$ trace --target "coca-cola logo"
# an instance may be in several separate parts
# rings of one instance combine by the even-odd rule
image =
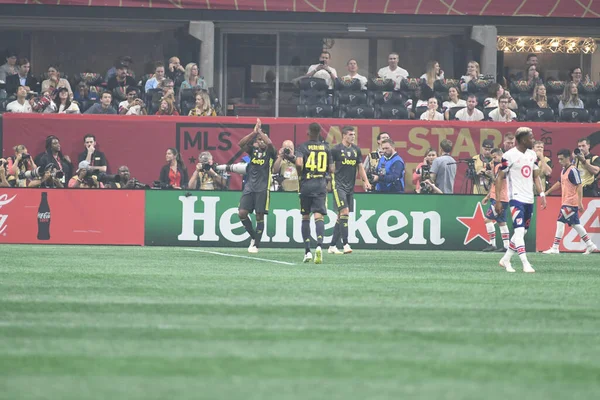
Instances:
[[[44,222],[49,221],[51,217],[51,213],[49,212],[42,212],[44,213],[38,212],[38,219],[40,222]]]
[[[0,235],[5,235],[5,232],[8,226],[6,222],[8,217],[8,215],[6,215],[0,214]],[[14,196],[10,198],[9,199],[7,194],[3,194],[1,195],[0,196],[0,210],[4,206],[10,203],[16,196],[15,194]]]

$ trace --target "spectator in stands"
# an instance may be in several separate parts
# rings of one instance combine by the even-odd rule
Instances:
[[[379,160],[383,155],[383,150],[381,144],[383,140],[390,139],[390,135],[386,132],[381,132],[376,136],[377,147],[377,151],[369,153],[365,159],[364,164],[366,172],[370,175],[375,174]]]
[[[60,142],[58,138],[52,135],[51,135],[46,138],[46,153],[39,158],[38,166],[45,169],[48,164],[54,164],[59,171],[63,172],[64,176],[61,180],[62,183],[68,182],[72,175],[73,167],[69,156],[62,154]]]
[[[129,87],[127,90],[127,99],[119,103],[119,114],[124,115],[147,115],[146,107],[143,101],[139,97],[139,90],[135,87]]]
[[[163,97],[161,100],[159,108],[155,115],[173,115],[177,116],[180,115],[175,105],[175,103],[172,95],[168,95],[170,96]]]
[[[7,160],[3,158],[0,157],[0,187],[10,187],[10,185],[7,179],[7,173],[8,175],[7,166]]]
[[[509,132],[504,136],[503,145],[504,152],[505,152],[515,147],[516,143],[516,139],[514,134]]]
[[[90,164],[86,161],[81,161],[78,166],[78,170],[76,171],[76,175],[71,178],[68,183],[68,188],[104,188],[103,183],[99,182],[96,175],[88,175],[88,171],[90,171]]]
[[[413,178],[412,182],[415,189],[416,193],[421,193],[421,188],[420,183],[423,178],[427,179],[429,172],[426,172],[426,176],[423,176],[423,166],[429,167],[430,169],[433,162],[437,157],[437,151],[431,148],[429,148],[426,153],[424,160],[418,164],[413,174]]]
[[[168,68],[166,72],[166,76],[174,82],[176,88],[180,88],[181,84],[185,78],[185,70],[181,64],[179,57],[174,56],[169,59],[169,63]]]
[[[16,51],[12,49],[8,49],[5,54],[6,59],[6,63],[0,66],[0,81],[6,82],[7,75],[8,76],[14,75],[18,73],[17,62],[17,55]]]
[[[33,111],[30,102],[26,100],[27,94],[27,89],[23,86],[19,86],[16,93],[17,99],[8,104],[6,108],[6,112],[19,113],[32,113]]]
[[[112,115],[117,114],[116,110],[111,106],[112,100],[112,94],[109,92],[103,92],[101,98],[100,103],[96,103],[91,106],[84,114],[107,114]]]
[[[489,88],[488,93],[490,97],[486,98],[484,102],[484,107],[489,108],[494,107],[498,107],[500,97],[506,95],[509,100],[509,108],[513,110],[518,108],[516,101],[510,95],[501,85],[497,83],[492,83]]]
[[[298,174],[294,163],[291,162],[285,155],[285,150],[288,149],[291,155],[295,155],[294,143],[290,140],[285,140],[283,143],[281,148],[278,153],[278,157],[274,163],[273,168],[273,173],[279,176],[280,190],[288,192],[297,192],[299,187]]]
[[[402,158],[396,153],[394,142],[390,139],[384,139],[381,143],[383,154],[380,158],[376,168],[376,172],[373,176],[372,182],[376,184],[375,189],[376,192],[385,193],[404,193],[404,186],[405,164]]]
[[[185,68],[184,76],[184,80],[180,86],[180,91],[185,89],[189,89],[208,90],[207,84],[199,75],[199,69],[196,63],[188,63]]]
[[[469,95],[467,102],[467,107],[458,111],[455,116],[456,119],[462,121],[481,121],[485,118],[483,112],[477,109],[477,97],[474,95]]]
[[[7,76],[6,81],[6,91],[9,96],[15,94],[19,86],[24,86],[27,92],[36,92],[38,89],[38,83],[37,79],[30,74],[30,70],[31,66],[29,60],[25,58],[20,58],[17,63],[18,69],[18,73],[14,75]]]
[[[211,105],[210,100],[208,93],[204,91],[201,91],[197,93],[195,98],[196,102],[195,107],[189,112],[188,116],[217,116],[216,112]]]
[[[320,60],[319,64],[315,64],[310,66],[306,75],[306,77],[311,77],[323,79],[325,80],[329,88],[329,89],[333,89],[333,83],[337,76],[337,72],[334,68],[329,66],[331,55],[328,51],[323,51],[320,56]]]
[[[480,79],[481,75],[480,74],[480,68],[479,64],[475,61],[470,61],[467,65],[467,70],[466,75],[462,76],[460,80],[461,90],[464,92],[468,92],[468,84],[471,80],[475,80]]]
[[[158,88],[159,84],[165,79],[165,68],[163,63],[161,62],[156,62],[155,65],[154,76],[147,81],[145,85],[145,91],[148,92],[149,90]]]
[[[43,92],[41,96],[35,97],[30,100],[31,107],[34,113],[43,112],[53,101],[53,95],[54,91],[52,88]]]
[[[543,83],[543,81],[541,78],[536,66],[534,65],[530,65],[527,70],[526,73],[526,77],[527,81],[530,86],[533,86],[539,83]]]
[[[351,59],[347,62],[347,66],[348,74],[341,78],[343,79],[341,80],[347,80],[358,79],[361,83],[361,90],[366,90],[367,88],[367,82],[368,82],[367,78],[359,74],[358,73],[358,65],[356,60],[355,59]]]
[[[552,172],[552,163],[550,159],[544,155],[544,141],[535,141],[533,149],[537,156],[538,166],[540,170],[540,177],[544,190],[546,190],[550,187],[549,184],[549,179]]]
[[[19,174],[27,171],[31,171],[37,168],[37,166],[29,154],[27,148],[23,145],[18,145],[13,148],[14,152],[14,156],[7,159],[7,168],[8,174],[7,179],[11,187],[27,187],[27,179],[23,179],[19,178]]]
[[[452,194],[454,191],[454,186],[457,166],[456,161],[452,158],[451,153],[453,145],[452,141],[445,139],[441,141],[440,146],[442,150],[442,154],[433,161],[430,174],[431,178],[429,180],[433,187],[433,189],[438,188],[444,194]]]
[[[189,181],[188,188],[194,190],[221,190],[227,188],[227,179],[218,173],[213,167],[214,163],[212,154],[207,151],[200,153],[195,170]]]
[[[576,86],[579,86],[580,84],[590,82],[590,78],[589,75],[586,75],[584,80],[582,70],[580,67],[576,67],[569,71],[569,78],[570,76],[572,82],[574,82]]]
[[[162,188],[185,189],[188,183],[188,173],[180,154],[175,148],[169,148],[166,153],[166,163],[161,170],[159,179]]]
[[[162,90],[163,94],[163,96],[161,97],[173,96],[174,99],[175,95],[174,88],[174,83],[171,79],[167,78],[164,78],[160,83],[158,87],[158,88]]]
[[[50,88],[50,83],[54,81],[54,87],[57,88],[64,87],[68,89],[69,96],[73,97],[73,93],[69,82],[65,79],[60,77],[60,74],[58,70],[58,67],[54,65],[50,65],[48,68],[47,73],[48,78],[42,82],[41,88],[42,92]]]
[[[449,87],[448,94],[449,100],[444,102],[443,103],[442,107],[445,113],[446,120],[449,120],[449,109],[456,107],[467,107],[466,101],[460,98],[458,89],[455,87]]]
[[[579,98],[578,93],[578,85],[574,82],[569,82],[565,87],[561,100],[558,107],[560,114],[564,108],[578,108],[583,109],[584,105],[583,101]]]
[[[378,77],[392,80],[395,84],[395,90],[400,90],[401,84],[402,79],[406,79],[409,75],[408,71],[404,69],[399,66],[399,54],[394,52],[388,55],[388,66],[383,68],[379,69],[378,73]]]
[[[76,114],[80,114],[80,110],[78,104],[75,102],[71,102],[70,97],[69,90],[65,87],[59,87],[55,92],[53,101],[48,105],[44,111],[44,113],[57,113]]]
[[[95,173],[107,173],[107,161],[104,153],[96,149],[96,140],[94,135],[90,134],[86,134],[84,137],[84,142],[85,150],[79,154],[78,158],[78,162],[85,161],[89,162],[87,168]]]
[[[51,163],[47,165],[43,171],[41,178],[31,180],[31,181],[27,187],[32,188],[42,188],[46,189],[51,188],[64,188],[64,186],[58,177],[56,165]]]
[[[107,82],[113,77],[117,75],[117,66],[122,65],[126,66],[129,69],[133,63],[133,61],[131,57],[127,56],[119,56],[116,60],[113,67],[110,68],[107,72],[105,76],[105,82]]]
[[[437,121],[444,121],[444,115],[437,111],[438,107],[438,103],[437,98],[431,97],[428,101],[428,110],[421,114],[420,120]]]
[[[425,80],[426,84],[432,89],[434,88],[434,84],[436,80],[444,80],[444,73],[441,69],[438,61],[429,61],[426,66],[426,72],[419,79]]]
[[[73,94],[73,100],[77,101],[80,105],[81,104],[85,101],[87,101],[91,100],[90,95],[89,87],[86,83],[82,81],[76,86],[76,90]]]
[[[498,101],[498,107],[490,112],[488,117],[491,121],[500,122],[510,122],[516,119],[516,115],[513,111],[509,109],[509,97],[503,94]]]
[[[124,64],[116,65],[116,74],[109,79],[107,83],[107,90],[111,92],[116,88],[120,87],[124,88],[126,87],[135,86],[135,81],[132,77],[128,75],[128,66]]]
[[[533,98],[532,98],[534,107],[536,107],[542,109],[549,108],[547,99],[546,88],[544,84],[540,83],[538,83],[535,87],[533,93]]]
[[[538,58],[536,54],[532,53],[531,53],[527,56],[525,68],[522,70],[525,72],[520,72],[515,76],[515,80],[527,80],[528,73],[526,72],[528,71],[530,66],[535,66],[537,71],[538,63]]]

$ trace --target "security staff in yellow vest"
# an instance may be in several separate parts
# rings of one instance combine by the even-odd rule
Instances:
[[[575,166],[578,170],[580,174],[583,187],[583,197],[600,197],[600,192],[598,188],[598,178],[600,174],[600,157],[590,153],[590,142],[588,138],[583,138],[578,141],[578,149],[575,150]]]
[[[476,175],[473,182],[473,194],[487,194],[491,185],[493,173],[491,151],[495,145],[491,139],[485,139],[482,144],[481,153],[472,158],[475,160],[474,167]]]

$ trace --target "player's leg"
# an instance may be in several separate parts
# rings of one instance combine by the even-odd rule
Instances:
[[[500,261],[499,264],[507,270],[507,272],[514,272],[516,271],[512,268],[511,261],[512,256],[517,252],[517,247],[515,243],[516,238],[517,234],[517,229],[515,229],[513,235],[513,236],[509,242],[509,248],[507,249],[505,254]],[[509,205],[510,207],[511,216],[513,220],[513,227],[523,226],[523,228],[520,234],[524,236],[524,224],[523,217],[524,213],[521,203],[513,200],[511,200]]]
[[[496,217],[496,213],[494,207],[495,203],[495,199],[490,199],[489,207],[485,214],[485,217],[484,221],[488,235],[489,241],[489,246],[486,247],[481,251],[486,252],[491,252],[497,250],[496,245],[496,231],[495,227]]]
[[[353,211],[353,204],[354,200],[353,198],[353,194],[346,194],[346,201],[347,207],[341,210],[340,215],[340,222],[342,244],[344,249],[344,254],[349,254],[353,251],[350,246],[348,242],[349,230],[349,213]]]
[[[247,193],[242,196],[239,207],[238,211],[238,215],[243,226],[250,236],[251,240],[249,248],[248,247],[249,252],[255,252],[255,244],[256,234],[252,225],[252,222],[249,217],[249,213],[253,212],[254,206],[254,202],[253,198],[252,193]]]
[[[305,247],[304,263],[312,261],[312,255],[310,251],[310,240],[311,242],[310,233],[310,213],[312,202],[310,197],[305,197],[301,196],[300,198],[302,219],[301,230],[303,242]]]
[[[340,218],[340,211],[344,208],[344,204],[342,199],[340,195],[340,191],[335,187],[332,191],[335,206],[337,211],[337,215],[336,224],[335,224],[332,238],[331,242],[329,246],[328,253],[333,254],[343,254],[337,248],[338,241],[339,241],[341,233],[340,224],[341,223]]]
[[[510,236],[509,229],[506,222],[507,220],[507,214],[509,206],[508,202],[502,202],[503,208],[502,213],[497,216],[496,221],[498,224],[500,230],[501,236],[503,243],[503,247],[498,249],[500,251],[506,251],[509,247]]]
[[[556,231],[552,246],[547,250],[543,251],[543,254],[559,254],[559,246],[565,231],[565,223],[567,223],[563,210],[562,205],[557,220],[557,224]]]
[[[586,255],[590,254],[598,250],[596,245],[592,242],[587,233],[584,227],[581,225],[578,214],[579,212],[578,207],[572,207],[573,215],[569,219],[569,223],[573,228],[580,236],[586,245],[586,249],[584,253]]]
[[[314,216],[316,230],[317,246],[315,252],[315,258],[314,260],[315,264],[320,264],[323,260],[322,251],[324,232],[324,217],[327,213],[326,200],[326,196],[312,198],[313,202],[311,210]]]
[[[269,194],[268,190],[264,192],[260,192],[254,193],[255,201],[256,228],[256,235],[255,244],[258,249],[263,235],[264,229],[264,217],[268,212]]]
[[[531,273],[535,272],[530,263],[527,257],[524,238],[527,231],[528,230],[533,212],[534,204],[523,204],[524,226],[515,228],[515,232],[516,236],[513,236],[516,247],[523,266],[523,271],[526,272]],[[519,231],[517,235],[517,230]]]

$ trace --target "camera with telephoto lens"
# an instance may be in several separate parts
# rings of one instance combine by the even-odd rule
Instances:
[[[283,152],[285,156],[290,156],[292,154],[291,149],[287,148],[284,148]]]
[[[581,150],[579,148],[575,148],[573,152],[575,156],[579,156],[581,154]]]
[[[224,165],[217,165],[215,169],[216,169],[217,172],[221,172],[236,173],[241,175],[245,175],[247,172],[248,163],[240,163]]]
[[[426,180],[430,179],[430,171],[431,167],[428,165],[422,165],[421,168],[420,189],[420,193],[424,194],[431,193],[433,192],[432,187],[425,182]]]
[[[18,174],[18,178],[21,179],[28,179],[30,180],[42,178],[41,177],[42,174],[41,167],[37,167],[37,168],[31,171],[26,171]]]
[[[22,153],[24,154],[21,154],[21,160],[23,160],[23,161],[31,158],[32,157],[28,154],[26,153]]]
[[[202,164],[202,169],[204,172],[208,172],[212,169],[215,169],[217,165],[213,163],[212,165],[206,162]]]

